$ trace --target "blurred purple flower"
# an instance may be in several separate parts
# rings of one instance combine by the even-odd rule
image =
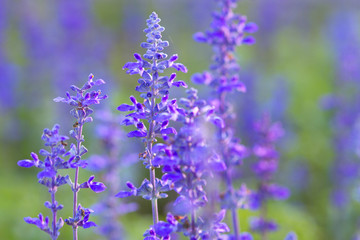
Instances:
[[[210,237],[219,236],[228,229],[224,223],[220,223],[222,219],[210,222],[202,221],[208,216],[202,217],[200,209],[204,209],[207,202],[207,196],[205,189],[209,175],[214,175],[214,173],[225,171],[226,166],[211,149],[206,138],[205,127],[201,126],[207,122],[214,124],[215,128],[222,128],[223,124],[222,119],[214,115],[214,108],[209,105],[205,101],[198,98],[196,89],[191,88],[186,91],[188,97],[179,99],[178,118],[176,120],[182,124],[177,135],[173,138],[163,144],[158,144],[154,146],[161,149],[153,161],[162,165],[164,174],[162,180],[172,189],[176,191],[179,195],[174,203],[174,208],[172,211],[176,214],[182,214],[186,219],[178,222],[178,227],[166,228],[169,232],[168,235],[172,232],[182,232],[191,239],[197,239],[205,235]],[[186,224],[190,224],[190,227],[185,227]],[[155,230],[159,225],[154,225]],[[188,218],[191,222],[187,223]],[[223,210],[222,214],[226,214]]]
[[[111,111],[98,111],[96,115],[99,121],[99,123],[96,128],[96,135],[100,140],[102,148],[102,155],[94,155],[90,157],[88,169],[102,173],[102,179],[108,187],[107,192],[93,208],[96,213],[101,219],[99,226],[94,230],[98,233],[106,237],[106,239],[111,240],[119,239],[120,235],[124,239],[126,234],[118,220],[119,216],[137,210],[137,204],[133,203],[128,204],[116,200],[114,196],[119,190],[121,172],[126,171],[128,166],[138,159],[134,156],[127,156],[122,154],[125,148],[123,139],[124,134],[120,127],[121,118],[114,116]]]
[[[360,71],[359,67],[360,61],[360,37],[358,27],[355,23],[357,17],[355,13],[351,11],[343,11],[335,12],[329,19],[327,31],[324,32],[331,43],[331,49],[336,57],[333,63],[336,75],[334,81],[334,89],[333,93],[326,95],[321,98],[322,108],[330,112],[332,117],[331,126],[333,130],[333,148],[335,153],[334,162],[331,170],[333,187],[333,191],[331,196],[334,206],[338,208],[338,220],[335,224],[344,230],[345,226],[341,227],[343,223],[350,221],[345,213],[349,210],[353,185],[355,179],[359,176],[358,171],[360,166],[358,162],[359,136],[358,124],[360,113],[357,105],[352,103],[359,101],[358,91],[360,90]],[[337,231],[338,237],[343,234]]]
[[[251,229],[261,234],[263,238],[266,238],[267,232],[276,230],[277,228],[275,222],[267,220],[266,204],[269,199],[282,200],[286,199],[291,195],[287,188],[271,183],[274,173],[278,170],[279,158],[278,153],[275,148],[275,144],[284,134],[284,130],[279,122],[271,123],[270,118],[267,114],[264,114],[261,120],[254,124],[254,130],[258,137],[257,141],[253,149],[254,154],[258,160],[253,166],[253,170],[257,176],[259,182],[258,189],[251,194],[250,199],[250,205],[252,209],[261,209],[259,218],[254,218],[251,222]]]
[[[296,234],[293,232],[289,232],[284,239],[285,240],[297,240],[298,239]]]
[[[257,24],[247,22],[246,17],[233,12],[237,4],[238,0],[218,0],[219,11],[213,12],[213,20],[211,24],[211,28],[205,32],[196,33],[194,36],[195,41],[202,43],[207,43],[213,47],[214,54],[212,58],[212,62],[209,68],[210,72],[197,73],[192,76],[192,82],[199,84],[204,84],[210,86],[212,91],[210,101],[211,105],[215,106],[215,112],[222,120],[224,124],[223,128],[218,129],[214,147],[218,151],[221,161],[225,162],[226,170],[222,177],[227,189],[221,204],[223,208],[230,209],[232,216],[234,235],[237,240],[240,234],[238,218],[236,208],[241,204],[237,203],[244,200],[237,198],[233,186],[232,172],[235,166],[242,164],[242,160],[247,154],[246,149],[234,135],[234,123],[235,115],[232,110],[233,108],[228,98],[228,93],[237,91],[242,92],[246,92],[246,87],[240,79],[238,74],[240,69],[235,56],[236,47],[243,45],[250,45],[255,43],[255,39],[251,34],[257,31]]]
[[[254,231],[258,232],[263,234],[267,232],[275,231],[278,229],[277,224],[272,221],[269,221],[264,219],[260,217],[255,217],[251,219],[250,224],[251,230]]]

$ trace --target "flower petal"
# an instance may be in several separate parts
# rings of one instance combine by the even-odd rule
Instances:
[[[117,110],[122,111],[131,111],[135,110],[135,107],[131,105],[125,104],[121,104],[117,109]]]
[[[91,222],[86,222],[83,226],[84,229],[92,227],[96,227],[97,225],[93,222],[89,221]]]
[[[129,132],[127,135],[129,137],[140,137],[138,138],[142,137],[146,137],[147,135],[147,133],[145,132],[136,130],[136,131]]]
[[[106,188],[106,187],[103,183],[99,182],[92,182],[90,185],[91,190],[97,193],[104,191]]]
[[[17,162],[18,166],[22,167],[29,168],[33,166],[34,166],[34,161],[28,160],[21,160]]]
[[[123,198],[132,196],[134,194],[131,192],[125,191],[121,191],[114,196],[118,198]]]

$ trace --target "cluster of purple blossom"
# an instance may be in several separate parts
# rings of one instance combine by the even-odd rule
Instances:
[[[28,217],[24,219],[28,224],[33,224],[50,235],[52,239],[57,239],[59,235],[59,230],[64,224],[64,220],[60,217],[57,221],[57,211],[62,209],[64,205],[59,205],[55,199],[55,194],[58,187],[66,184],[70,185],[73,195],[73,217],[65,218],[65,223],[73,227],[73,233],[74,239],[77,239],[77,231],[78,227],[89,228],[97,225],[88,219],[93,210],[81,206],[78,202],[78,193],[81,188],[89,188],[96,193],[104,191],[106,188],[103,183],[93,181],[95,177],[91,176],[86,182],[78,184],[79,174],[79,169],[87,167],[87,162],[81,157],[88,152],[87,148],[82,144],[84,141],[83,130],[84,124],[94,121],[90,115],[94,112],[89,106],[97,104],[108,96],[102,95],[100,90],[87,92],[96,85],[100,85],[105,83],[102,79],[94,80],[94,75],[90,74],[87,82],[80,88],[74,85],[71,86],[71,90],[77,93],[72,97],[68,91],[66,94],[66,98],[58,97],[53,100],[56,102],[63,102],[72,106],[70,113],[76,120],[70,133],[75,143],[72,143],[67,150],[69,137],[58,134],[60,127],[57,123],[52,130],[45,128],[42,138],[45,146],[50,148],[50,152],[44,149],[39,150],[40,155],[45,156],[42,162],[35,153],[31,153],[32,160],[22,160],[18,162],[19,166],[28,168],[34,166],[43,169],[38,175],[39,183],[47,187],[51,196],[51,202],[45,202],[45,206],[52,210],[52,223],[49,227],[49,218],[45,217],[40,213],[38,218],[32,218]],[[75,169],[74,183],[68,175],[63,176],[57,171],[61,169]]]
[[[334,148],[335,156],[331,169],[331,173],[333,185],[331,201],[337,216],[334,221],[334,225],[338,226],[339,230],[333,232],[336,238],[341,238],[345,233],[346,223],[350,221],[348,214],[352,206],[351,201],[359,201],[360,197],[359,190],[358,177],[359,168],[358,159],[360,155],[359,148],[359,109],[351,103],[358,101],[358,96],[359,84],[358,80],[360,76],[359,66],[360,52],[358,46],[360,42],[356,25],[353,19],[354,15],[349,14],[337,13],[331,19],[327,33],[331,36],[330,43],[333,49],[337,59],[334,63],[334,71],[336,75],[334,91],[322,97],[320,100],[323,109],[328,111],[332,117],[330,122],[332,131],[332,147]],[[340,17],[346,26],[341,31],[342,45],[337,44],[340,34],[338,21]],[[353,237],[354,240],[359,238],[358,232]]]
[[[172,86],[188,88],[184,81],[176,79],[176,73],[167,74],[163,73],[170,69],[186,73],[188,69],[182,64],[177,62],[178,55],[168,56],[164,51],[170,42],[162,40],[162,32],[166,29],[160,25],[160,19],[154,11],[147,21],[147,27],[144,31],[147,38],[140,46],[146,50],[145,54],[134,53],[135,62],[127,62],[124,67],[130,75],[136,74],[140,76],[136,89],[140,94],[140,99],[130,95],[131,104],[121,104],[117,109],[122,112],[128,112],[120,124],[136,128],[127,133],[127,137],[140,139],[145,146],[139,156],[149,173],[149,179],[144,179],[139,187],[130,182],[126,183],[128,190],[115,193],[119,182],[116,169],[120,166],[117,142],[120,133],[107,126],[100,135],[108,156],[102,159],[108,185],[109,193],[97,207],[107,214],[106,223],[100,232],[109,239],[120,238],[121,231],[116,220],[121,206],[115,202],[114,197],[123,198],[131,196],[139,196],[151,202],[153,223],[144,234],[144,240],[169,239],[179,233],[192,240],[201,239],[220,239],[247,240],[254,239],[250,233],[241,231],[238,216],[238,208],[261,209],[261,216],[251,222],[252,231],[260,233],[263,240],[267,239],[267,232],[276,229],[276,223],[267,220],[266,203],[268,199],[283,200],[289,196],[288,190],[271,182],[278,165],[278,155],[275,149],[275,141],[284,133],[279,123],[272,124],[267,116],[254,125],[259,137],[252,154],[259,158],[253,169],[259,180],[258,189],[250,190],[243,183],[240,188],[234,186],[236,171],[243,163],[243,159],[252,155],[251,151],[241,143],[235,131],[236,118],[229,97],[235,91],[246,92],[246,87],[239,79],[239,66],[235,56],[236,46],[255,44],[255,38],[247,34],[257,32],[257,25],[247,21],[246,17],[233,12],[238,0],[218,0],[219,11],[214,12],[210,30],[194,35],[195,40],[213,46],[214,53],[209,71],[192,75],[193,83],[208,85],[211,89],[211,97],[207,99],[200,99],[195,88],[186,89],[186,97],[178,99],[170,97]],[[78,240],[77,227],[89,228],[97,225],[88,218],[93,211],[78,204],[78,193],[81,188],[89,188],[95,192],[100,192],[106,189],[103,183],[93,181],[94,175],[82,184],[78,183],[79,169],[87,167],[87,162],[82,157],[88,151],[84,145],[83,127],[86,123],[94,121],[90,116],[93,111],[90,107],[107,97],[99,91],[86,92],[92,87],[103,84],[104,80],[94,80],[91,74],[88,80],[82,88],[71,86],[76,95],[72,97],[68,92],[65,98],[57,97],[54,101],[67,103],[74,108],[69,112],[76,120],[69,135],[75,140],[67,151],[68,137],[59,135],[59,126],[55,125],[52,130],[44,129],[43,139],[51,151],[40,150],[40,154],[46,158],[41,162],[37,155],[32,153],[33,160],[22,160],[17,163],[22,167],[30,167],[35,166],[44,170],[38,174],[39,182],[49,188],[52,203],[46,201],[45,206],[52,210],[52,227],[49,226],[49,218],[40,214],[38,218],[25,218],[26,223],[34,224],[50,235],[52,239],[56,239],[64,222],[56,213],[64,207],[55,201],[55,192],[59,186],[69,184],[73,192],[73,216],[64,221],[73,228],[73,238]],[[167,198],[170,190],[175,190],[177,196],[164,221],[159,220],[158,199]],[[69,176],[60,175],[57,169],[75,169],[74,183]],[[232,231],[224,221],[227,211],[232,215]],[[207,184],[215,180],[225,187],[225,191]],[[295,233],[288,233],[286,240],[296,239]],[[128,210],[135,210],[136,206],[132,205]],[[106,123],[113,126],[113,120]]]

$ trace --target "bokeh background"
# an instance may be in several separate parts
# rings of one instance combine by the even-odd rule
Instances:
[[[250,130],[253,122],[265,112],[269,113],[274,121],[281,121],[287,134],[278,145],[281,154],[280,167],[275,181],[290,188],[292,195],[287,201],[270,203],[270,216],[280,224],[279,231],[270,235],[270,239],[282,239],[289,230],[295,231],[302,240],[338,240],[353,239],[360,230],[360,190],[359,186],[360,146],[360,1],[310,0],[242,0],[237,10],[259,25],[256,45],[240,47],[237,52],[242,71],[241,77],[248,87],[247,94],[234,95],[238,117],[238,134],[246,144],[251,145],[252,138]],[[143,31],[147,17],[153,10],[158,13],[166,30],[162,38],[170,42],[169,54],[178,52],[180,61],[189,68],[188,74],[179,74],[179,78],[189,81],[191,75],[208,68],[212,52],[209,46],[197,43],[191,38],[194,33],[208,28],[215,5],[213,0],[78,0],[47,1],[43,0],[0,0],[0,209],[0,239],[48,239],[47,235],[23,221],[23,217],[30,216],[35,217],[39,212],[49,214],[42,203],[50,197],[44,187],[37,183],[36,169],[24,169],[17,166],[17,160],[28,158],[31,151],[37,152],[42,146],[41,135],[43,128],[52,127],[54,123],[61,123],[63,133],[68,133],[73,123],[67,106],[52,102],[53,97],[63,96],[71,84],[83,84],[90,72],[108,83],[102,90],[109,96],[105,103],[95,109],[114,109],[135,93],[136,78],[125,74],[121,67],[132,58],[134,52],[143,52],[139,45],[145,38]],[[147,201],[138,200],[139,210],[120,217],[128,239],[140,239],[144,231],[151,223],[150,208]],[[121,172],[122,188],[125,181],[130,179],[139,184],[144,177],[144,171],[141,163],[136,163]],[[86,127],[86,146],[90,149],[88,156],[102,151],[95,132],[96,121]],[[97,202],[99,196],[86,190],[80,192],[80,202],[88,207]],[[58,201],[71,207],[71,190],[66,188],[58,190]],[[244,231],[248,226],[248,219],[258,213],[240,209],[239,213]],[[90,230],[80,230],[80,239],[105,239]],[[65,225],[59,239],[71,239],[71,229]],[[123,145],[137,146],[138,141],[124,138]],[[71,216],[71,210],[66,207],[60,212],[63,217]],[[160,201],[162,214],[166,214],[166,201]],[[244,174],[243,181],[251,183],[251,174]],[[91,173],[84,170],[80,179],[85,180]],[[124,148],[124,159],[132,152]],[[199,87],[204,97],[207,91]]]

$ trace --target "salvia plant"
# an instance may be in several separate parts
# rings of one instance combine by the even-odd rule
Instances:
[[[358,125],[359,113],[358,108],[350,103],[358,101],[358,95],[359,85],[358,80],[360,76],[360,70],[356,67],[357,63],[352,64],[348,64],[350,60],[358,61],[360,54],[360,48],[358,47],[360,39],[357,35],[357,29],[352,20],[354,16],[350,16],[342,17],[346,25],[342,32],[342,38],[343,44],[337,47],[336,43],[339,39],[338,20],[342,16],[338,13],[331,20],[329,35],[332,37],[329,39],[334,49],[334,54],[338,55],[337,60],[334,64],[337,77],[334,82],[335,86],[335,90],[321,99],[323,107],[327,110],[331,110],[332,116],[331,124],[334,134],[333,147],[336,149],[335,154],[335,160],[333,164],[333,173],[334,189],[332,195],[334,206],[339,209],[338,217],[339,223],[346,221],[343,215],[344,211],[351,201],[351,194],[349,194],[354,186],[355,179],[357,179],[359,167],[357,158],[359,154],[358,147]]]
[[[59,133],[60,126],[57,124],[51,129],[44,129],[42,137],[45,146],[49,148],[50,151],[43,149],[39,151],[40,155],[44,157],[44,161],[41,161],[38,155],[33,152],[31,154],[32,160],[27,159],[25,160],[20,160],[18,163],[19,166],[29,168],[34,166],[43,170],[37,174],[38,182],[46,187],[47,187],[51,197],[51,202],[47,201],[45,202],[45,206],[51,210],[52,214],[51,220],[48,216],[44,217],[41,212],[37,218],[28,217],[24,218],[25,222],[36,225],[40,229],[50,235],[51,239],[57,239],[60,233],[59,230],[65,224],[62,218],[58,216],[57,212],[63,208],[63,205],[59,204],[55,199],[55,194],[58,188],[59,187],[65,184],[69,181],[69,175],[63,176],[57,173],[59,169],[69,168],[70,162],[63,159],[68,152],[65,148],[65,141],[69,139],[67,136],[61,135]]]
[[[69,184],[73,192],[73,217],[69,217],[65,222],[73,227],[73,238],[78,240],[77,231],[78,227],[89,228],[97,225],[88,219],[93,210],[81,206],[78,202],[78,193],[81,188],[89,188],[95,192],[101,192],[106,188],[103,183],[93,181],[95,176],[91,176],[85,183],[78,184],[79,174],[79,169],[87,166],[87,162],[81,158],[88,151],[82,144],[84,137],[82,134],[84,124],[92,121],[90,114],[94,111],[89,107],[95,104],[99,104],[101,100],[106,98],[106,95],[102,95],[100,90],[88,92],[92,87],[106,83],[100,79],[93,81],[94,75],[90,74],[87,82],[80,88],[74,85],[70,87],[77,95],[71,96],[67,91],[66,98],[59,97],[54,99],[55,102],[65,102],[74,108],[69,112],[77,120],[73,126],[74,129],[70,131],[70,136],[76,141],[70,145],[70,149],[66,150],[67,143],[65,141],[70,137],[59,135],[59,130],[60,126],[57,123],[52,130],[45,129],[41,138],[45,142],[45,146],[49,147],[50,151],[42,149],[38,152],[45,157],[42,162],[35,153],[31,154],[33,160],[22,160],[17,163],[22,167],[30,167],[34,166],[43,169],[38,175],[39,183],[48,187],[51,197],[51,202],[45,202],[45,206],[52,210],[51,228],[49,225],[49,217],[45,217],[40,213],[37,219],[28,217],[24,219],[28,224],[33,224],[50,235],[52,239],[57,239],[59,235],[59,229],[63,226],[64,222],[63,218],[57,218],[57,211],[62,209],[64,205],[59,205],[55,199],[55,194],[58,187],[65,184]],[[57,173],[59,169],[75,169],[75,175],[74,182],[70,179],[69,175],[63,176]],[[68,160],[63,159],[67,156]]]
[[[212,123],[218,128],[222,128],[223,124],[222,120],[213,114],[215,109],[210,106],[203,100],[198,99],[196,89],[192,88],[186,91],[188,97],[179,99],[178,118],[176,120],[182,124],[176,137],[172,139],[168,139],[164,144],[159,146],[163,149],[162,154],[157,156],[154,160],[158,163],[164,166],[163,169],[164,174],[162,178],[170,187],[170,189],[175,190],[179,195],[174,203],[173,213],[168,213],[166,222],[161,221],[154,226],[156,233],[162,237],[169,238],[171,232],[181,232],[190,239],[219,239],[223,233],[229,231],[228,226],[222,222],[225,216],[225,211],[223,210],[218,213],[212,213],[208,214],[205,209],[208,199],[205,189],[208,177],[212,176],[214,172],[224,171],[225,166],[216,153],[211,149],[206,141],[204,132],[207,132],[201,126],[207,121]]]
[[[89,188],[95,192],[101,192],[107,187],[102,183],[93,181],[95,176],[91,176],[88,181],[81,184],[78,183],[80,168],[85,168],[87,165],[86,161],[81,157],[88,152],[87,148],[83,145],[84,140],[83,131],[84,124],[94,121],[90,115],[94,112],[89,106],[96,104],[99,104],[101,100],[106,99],[108,95],[102,95],[100,90],[87,91],[97,85],[101,85],[105,83],[101,78],[94,81],[94,75],[90,74],[86,83],[80,88],[74,85],[71,86],[71,90],[75,93],[72,97],[69,92],[66,92],[66,98],[58,97],[53,100],[56,102],[63,102],[69,104],[72,108],[69,112],[76,120],[73,126],[74,129],[70,131],[70,136],[75,140],[75,144],[71,144],[70,149],[70,168],[74,168],[75,172],[74,182],[69,181],[73,194],[73,216],[65,220],[65,222],[73,227],[73,238],[74,240],[78,239],[77,233],[78,227],[88,228],[97,225],[89,220],[90,213],[94,212],[90,209],[83,208],[78,202],[78,193],[81,188]]]
[[[147,38],[146,42],[141,43],[141,47],[147,49],[146,53],[142,55],[135,53],[134,56],[137,62],[129,62],[125,64],[124,69],[128,69],[127,74],[136,74],[140,75],[139,84],[135,90],[139,92],[142,99],[139,103],[134,96],[130,97],[132,104],[123,104],[118,107],[119,111],[132,112],[128,114],[122,124],[135,126],[138,129],[128,133],[126,136],[140,138],[143,142],[145,147],[144,151],[139,155],[143,160],[145,167],[149,170],[150,176],[150,180],[144,179],[140,187],[136,188],[132,183],[128,182],[127,185],[131,191],[120,191],[116,197],[141,196],[145,199],[150,200],[152,204],[153,223],[155,224],[159,221],[157,200],[168,196],[164,192],[169,190],[169,186],[160,179],[155,177],[155,169],[161,166],[154,163],[154,159],[158,153],[159,149],[155,143],[160,139],[166,139],[171,135],[176,134],[176,130],[172,127],[168,127],[170,120],[175,120],[177,116],[177,103],[176,99],[169,99],[169,91],[171,87],[187,87],[184,81],[175,81],[176,75],[174,72],[169,76],[161,76],[165,69],[173,68],[178,71],[187,72],[186,67],[182,64],[176,62],[178,56],[174,55],[169,58],[163,51],[165,47],[169,47],[169,41],[162,41],[162,32],[166,29],[159,25],[160,19],[154,11],[146,22],[148,27],[144,30]],[[148,234],[152,234],[150,230]]]
[[[97,111],[96,118],[98,121],[96,128],[96,135],[100,142],[101,149],[103,154],[99,155],[92,155],[89,159],[88,169],[95,172],[102,173],[102,180],[107,186],[107,191],[93,207],[95,214],[99,216],[101,222],[95,230],[99,234],[103,235],[107,240],[125,239],[126,235],[124,230],[118,219],[121,215],[137,210],[137,205],[134,203],[126,203],[119,201],[113,196],[120,190],[121,178],[121,173],[127,170],[131,164],[135,162],[135,156],[127,155],[125,151],[124,134],[119,123],[122,121],[122,117],[116,116],[109,110]]]
[[[271,123],[269,117],[266,113],[260,121],[256,122],[254,127],[257,134],[257,142],[253,148],[253,152],[258,160],[253,166],[253,171],[259,180],[257,190],[252,192],[250,204],[252,209],[260,209],[260,216],[252,219],[251,222],[251,228],[252,230],[261,234],[261,239],[264,240],[268,239],[268,232],[277,230],[277,226],[274,221],[268,220],[267,205],[268,200],[272,199],[279,200],[284,200],[289,196],[289,192],[287,188],[278,185],[272,182],[274,174],[278,168],[279,160],[279,155],[275,148],[275,143],[284,133],[281,125],[279,122]]]
[[[243,194],[241,194],[241,189],[234,189],[232,173],[234,168],[242,163],[242,159],[246,156],[247,152],[246,148],[240,144],[239,139],[235,137],[234,126],[235,113],[233,111],[233,107],[229,101],[228,94],[235,91],[246,92],[246,87],[239,79],[239,73],[240,67],[237,62],[235,55],[236,47],[255,43],[255,39],[246,33],[253,33],[257,31],[257,25],[247,21],[246,17],[232,12],[238,1],[234,0],[218,0],[219,10],[213,13],[213,21],[209,30],[203,33],[196,33],[193,38],[199,42],[208,44],[212,46],[214,53],[210,67],[210,71],[195,74],[191,77],[194,83],[208,85],[212,91],[209,101],[212,105],[216,107],[215,112],[224,122],[224,127],[217,131],[215,142],[221,159],[224,163],[226,167],[225,172],[221,175],[226,185],[226,191],[222,196],[221,208],[230,210],[232,216],[234,239],[239,239],[240,232],[237,212],[237,208],[243,207]]]
[[[334,214],[336,217],[332,223],[335,237],[340,238],[345,234],[349,226],[346,222],[353,221],[351,215],[356,216],[358,214],[352,214],[353,200],[360,201],[358,190],[353,190],[359,187],[358,179],[360,166],[358,160],[360,154],[359,147],[359,109],[352,102],[357,102],[359,98],[358,93],[360,86],[358,80],[360,76],[358,65],[360,57],[360,50],[359,46],[360,40],[355,22],[353,20],[356,15],[336,13],[331,19],[327,33],[330,35],[329,41],[337,60],[333,63],[336,79],[334,79],[334,90],[321,98],[321,105],[332,117],[330,122],[332,131],[332,145],[335,154],[331,169],[332,193],[332,202],[335,210]],[[346,25],[341,32],[342,45],[336,44],[339,40],[339,17]]]
[[[251,227],[254,232],[260,232],[263,240],[267,240],[267,232],[277,229],[275,223],[268,220],[267,203],[269,199],[285,199],[289,194],[288,190],[272,182],[274,174],[278,166],[278,155],[274,144],[283,133],[280,123],[272,124],[267,116],[255,124],[257,142],[251,151],[241,144],[235,132],[236,115],[230,99],[230,94],[246,91],[246,87],[239,79],[239,67],[235,54],[236,48],[241,45],[249,45],[255,43],[255,39],[249,35],[257,31],[257,25],[247,21],[245,16],[234,13],[238,0],[217,0],[220,9],[213,13],[213,20],[209,31],[195,34],[195,40],[212,45],[214,52],[209,71],[192,75],[192,82],[207,85],[211,88],[211,96],[205,100],[199,98],[197,89],[191,88],[186,90],[186,96],[179,99],[169,97],[173,87],[188,87],[184,81],[176,80],[176,73],[165,73],[171,69],[186,73],[188,69],[182,64],[177,62],[177,53],[169,57],[164,51],[170,42],[162,40],[162,32],[166,29],[160,25],[160,19],[154,11],[147,20],[145,29],[146,39],[140,46],[147,51],[143,54],[134,53],[135,61],[126,63],[123,68],[130,75],[139,75],[135,90],[140,93],[138,97],[130,96],[130,103],[122,104],[116,109],[127,114],[123,117],[114,117],[110,112],[103,112],[99,115],[103,123],[98,126],[97,134],[102,144],[103,155],[94,155],[91,159],[91,169],[103,173],[103,180],[108,186],[108,190],[94,207],[103,222],[97,232],[109,239],[119,239],[125,236],[118,221],[119,214],[135,210],[137,204],[125,204],[115,199],[133,196],[139,196],[151,202],[152,216],[152,223],[143,235],[143,240],[165,240],[178,235],[183,235],[191,240],[210,239],[253,240],[253,236],[249,233],[241,231],[238,216],[238,208],[260,209],[260,217],[252,221]],[[39,182],[48,188],[52,200],[45,202],[45,206],[51,210],[53,217],[45,217],[41,214],[36,218],[26,217],[25,221],[36,226],[50,235],[53,240],[58,238],[60,229],[65,223],[73,228],[73,239],[78,240],[78,227],[89,228],[97,225],[88,219],[94,211],[81,205],[77,195],[81,188],[89,188],[96,193],[104,191],[106,187],[104,183],[94,181],[95,177],[91,176],[86,182],[79,183],[80,169],[89,166],[84,156],[88,151],[84,145],[83,126],[93,121],[91,106],[99,103],[108,97],[92,87],[104,84],[103,79],[95,80],[91,73],[83,87],[71,86],[73,95],[66,91],[66,97],[58,97],[53,100],[71,105],[70,113],[75,120],[69,135],[74,141],[68,146],[67,142],[71,138],[59,134],[60,126],[56,124],[52,129],[45,129],[42,138],[49,150],[39,150],[45,160],[40,160],[37,154],[31,153],[32,160],[22,160],[17,163],[22,167],[37,167],[43,169],[38,175]],[[143,146],[138,156],[149,173],[149,178],[145,178],[138,187],[130,181],[126,182],[127,190],[118,191],[121,184],[119,173],[129,159],[128,153],[120,154],[119,140],[124,138],[124,133],[119,129],[119,125],[124,125],[132,128],[126,135],[140,140]],[[244,183],[239,187],[234,173],[252,151],[256,155],[257,161],[252,167],[258,179],[258,188],[250,191]],[[73,193],[73,216],[63,220],[57,213],[64,207],[55,200],[57,188],[66,184],[70,185]],[[176,199],[172,204],[164,220],[159,220],[158,199],[167,198],[170,190],[176,193]],[[59,169],[74,169],[74,178],[58,173]],[[290,232],[284,240],[296,240],[296,233]],[[232,221],[232,229],[227,225],[225,217],[228,212]],[[221,183],[208,186],[219,179]]]

